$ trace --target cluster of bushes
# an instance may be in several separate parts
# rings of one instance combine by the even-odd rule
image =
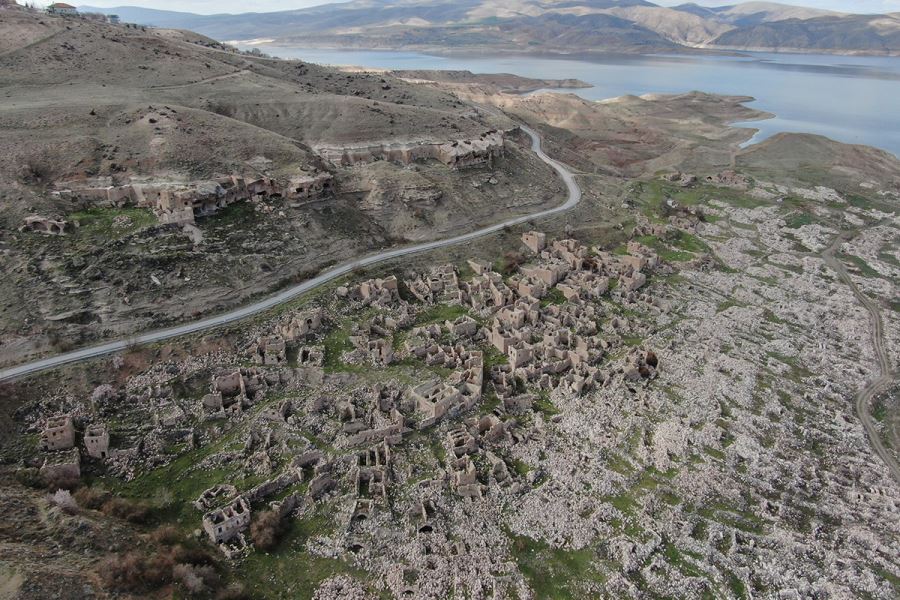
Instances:
[[[37,489],[45,489],[50,492],[54,492],[61,489],[70,491],[76,489],[81,483],[80,478],[62,473],[57,473],[50,475],[42,475],[37,468],[23,468],[15,471],[15,477],[18,482],[25,486]]]
[[[83,508],[93,510],[98,510],[106,515],[122,519],[139,524],[148,522],[150,514],[150,506],[143,502],[115,496],[103,489],[90,487],[80,487],[75,490],[73,496],[78,505]]]
[[[147,592],[174,585],[191,596],[210,597],[219,600],[238,600],[248,597],[240,584],[225,584],[217,571],[213,556],[205,549],[194,544],[185,542],[179,531],[172,526],[163,526],[149,535],[154,551],[132,550],[108,557],[99,565],[98,572],[107,589],[132,592]]]
[[[45,487],[49,492],[48,501],[70,514],[74,514],[80,509],[96,510],[108,516],[119,518],[137,524],[146,524],[150,520],[152,507],[146,502],[115,496],[110,492],[101,488],[85,486],[80,486],[78,481],[68,481],[63,478],[54,478],[50,480],[34,479],[26,474],[19,477],[20,481],[36,488]]]

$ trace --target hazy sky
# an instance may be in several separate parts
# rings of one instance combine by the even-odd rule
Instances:
[[[231,13],[252,12],[263,12],[294,9],[324,4],[329,0],[151,0],[81,0],[75,2],[70,3],[106,7],[121,6],[126,5],[205,14],[227,12]],[[850,12],[863,13],[896,12],[900,11],[900,0],[784,0],[783,3]],[[712,6],[735,4],[736,0],[655,0],[660,5],[675,5],[690,1],[703,5]],[[37,0],[36,4],[48,4],[54,0]]]

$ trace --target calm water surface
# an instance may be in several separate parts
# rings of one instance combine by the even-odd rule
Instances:
[[[747,124],[760,130],[753,141],[760,141],[781,131],[816,133],[844,142],[872,145],[900,155],[900,58],[751,53],[741,57],[705,56],[624,56],[592,57],[588,60],[514,56],[492,57],[446,57],[407,52],[371,51],[337,51],[263,46],[256,46],[270,55],[325,64],[394,69],[437,69],[468,70],[478,73],[511,73],[522,76],[545,79],[578,78],[595,87],[573,91],[587,99],[598,100],[627,94],[680,93],[696,90],[722,94],[754,96],[757,100],[750,105],[775,114],[777,118]]]

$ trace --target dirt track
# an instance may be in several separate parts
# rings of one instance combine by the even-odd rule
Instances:
[[[849,287],[854,295],[868,312],[873,325],[872,330],[872,339],[879,366],[879,376],[867,384],[856,396],[854,409],[865,430],[873,450],[882,459],[894,478],[900,483],[900,464],[890,450],[886,448],[874,424],[870,409],[871,402],[879,394],[889,389],[895,378],[884,344],[883,323],[879,306],[860,291],[849,275],[843,263],[834,255],[843,243],[853,238],[857,231],[842,232],[822,254],[826,264],[836,272],[841,281]]]

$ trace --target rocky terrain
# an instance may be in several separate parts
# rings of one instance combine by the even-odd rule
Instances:
[[[571,211],[450,246],[355,270],[267,313],[221,327],[0,383],[0,596],[12,598],[474,598],[896,598],[900,593],[900,412],[895,375],[900,342],[900,162],[889,153],[803,134],[783,134],[742,149],[754,130],[729,124],[767,116],[744,105],[750,98],[705,95],[625,97],[598,103],[559,93],[512,94],[535,83],[501,75],[351,72],[240,54],[199,35],[0,12],[0,124],[6,161],[0,167],[3,357],[6,361],[221,310],[347,257],[389,245],[444,237],[560,203],[564,185],[515,128],[521,123],[541,133],[546,152],[573,170],[584,197]]]
[[[519,597],[895,597],[900,583],[896,519],[900,485],[873,450],[854,411],[853,397],[881,369],[871,335],[872,316],[829,264],[830,248],[882,318],[886,356],[894,357],[900,336],[894,301],[898,271],[896,193],[879,182],[858,192],[787,185],[726,171],[699,175],[675,172],[627,184],[618,220],[626,229],[598,239],[588,220],[565,241],[533,232],[510,232],[498,241],[502,259],[492,261],[480,246],[461,253],[471,260],[439,267],[393,266],[348,278],[272,317],[233,331],[127,353],[89,369],[75,367],[6,389],[16,416],[4,448],[5,500],[49,511],[50,526],[19,510],[2,559],[21,598],[53,585],[42,574],[53,568],[16,549],[33,545],[37,531],[94,531],[107,542],[90,544],[82,533],[67,535],[54,551],[63,565],[77,552],[85,594],[180,594],[261,597]],[[66,450],[42,451],[56,427],[87,447],[79,464],[80,486],[59,478]],[[33,491],[43,480],[75,489],[72,499]],[[130,535],[143,538],[142,550],[128,551]],[[885,434],[890,459],[896,461],[896,440]],[[129,570],[109,566],[124,559]]]
[[[361,1],[268,13],[202,15],[131,7],[83,8],[121,15],[124,20],[148,25],[189,28],[219,40],[267,40],[273,43],[299,47],[387,49],[412,49],[423,51],[538,53],[542,54],[608,52],[644,53],[679,52],[701,49],[729,49],[802,52],[895,55],[900,51],[900,21],[897,14],[855,15],[768,2],[751,2],[715,7],[703,7],[690,3],[668,8],[643,0],[610,0],[537,2],[532,0],[505,2],[490,0],[390,2]]]

